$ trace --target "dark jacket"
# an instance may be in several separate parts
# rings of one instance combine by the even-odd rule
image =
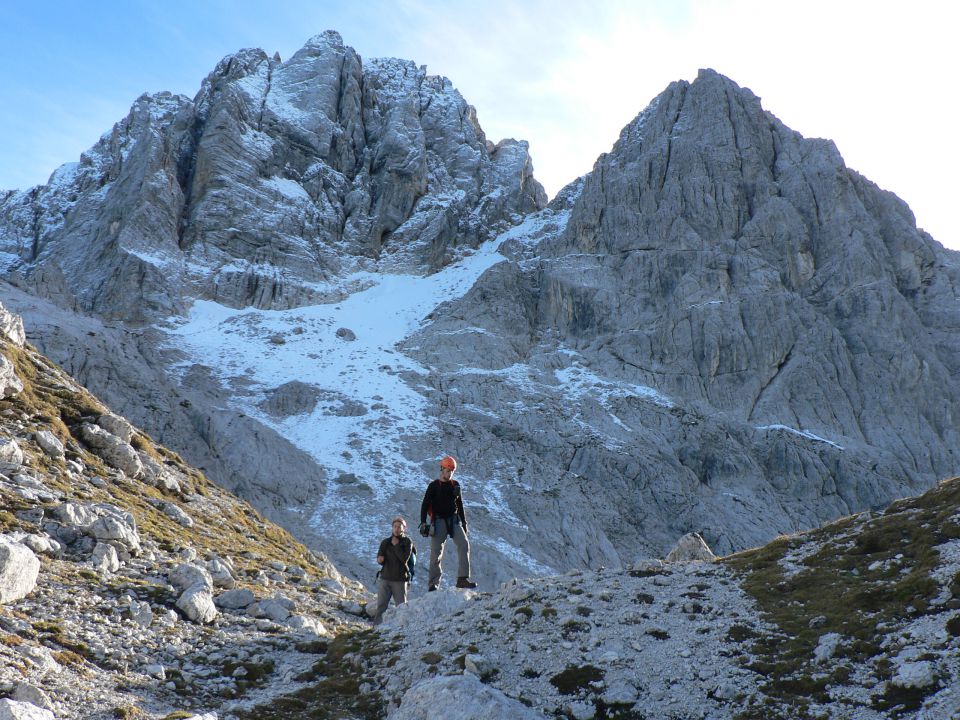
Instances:
[[[436,479],[429,484],[426,490],[421,507],[420,520],[421,524],[426,522],[428,513],[431,519],[438,518],[446,518],[456,515],[459,519],[462,526],[466,529],[466,522],[459,483],[455,480],[446,482]]]
[[[377,556],[383,556],[384,560],[380,575],[381,579],[389,581],[404,581],[409,580],[407,568],[407,563],[412,553],[412,540],[405,535],[400,537],[399,543],[395,545],[392,542],[392,536],[385,539],[381,542]]]

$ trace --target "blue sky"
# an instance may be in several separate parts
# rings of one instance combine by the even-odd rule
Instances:
[[[946,246],[960,248],[960,221],[953,209],[960,144],[956,128],[960,100],[955,85],[960,62],[952,32],[956,25],[950,3],[916,0],[912,3],[809,0],[801,4],[754,0],[596,0],[592,3],[537,0],[489,0],[485,2],[410,0],[356,0],[349,2],[290,0],[96,1],[0,0],[0,148],[0,189],[41,184],[59,164],[72,161],[123,116],[140,93],[168,90],[192,97],[221,57],[244,47],[258,47],[287,59],[313,35],[334,28],[364,58],[395,55],[427,65],[430,72],[447,76],[473,106],[490,140],[513,137],[529,140],[536,174],[551,196],[567,182],[590,170],[598,154],[609,150],[624,125],[673,79],[693,79],[699,67],[712,67],[759,94],[766,108],[803,135],[833,138],[849,166],[908,201],[923,227]]]

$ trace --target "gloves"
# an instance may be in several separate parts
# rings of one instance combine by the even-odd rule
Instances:
[[[419,526],[419,531],[422,537],[429,537],[430,527],[426,522],[421,522]]]

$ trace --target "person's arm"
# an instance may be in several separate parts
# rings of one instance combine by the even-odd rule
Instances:
[[[425,524],[428,511],[432,503],[432,496],[434,483],[432,481],[428,486],[425,492],[421,507],[420,516],[420,524]]]
[[[456,487],[456,492],[455,501],[457,514],[460,520],[461,526],[465,532],[467,529],[467,522],[465,517],[465,513],[462,501],[461,490],[459,484]]]
[[[382,541],[379,548],[377,559],[378,564],[383,565],[385,561],[385,547],[386,541]]]

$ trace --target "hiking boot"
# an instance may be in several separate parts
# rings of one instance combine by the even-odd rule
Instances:
[[[471,581],[466,577],[458,577],[456,587],[460,589],[474,589],[477,587],[477,583]]]
[[[430,592],[435,591],[438,589],[438,585],[434,584],[430,585],[429,584],[428,591]]]

